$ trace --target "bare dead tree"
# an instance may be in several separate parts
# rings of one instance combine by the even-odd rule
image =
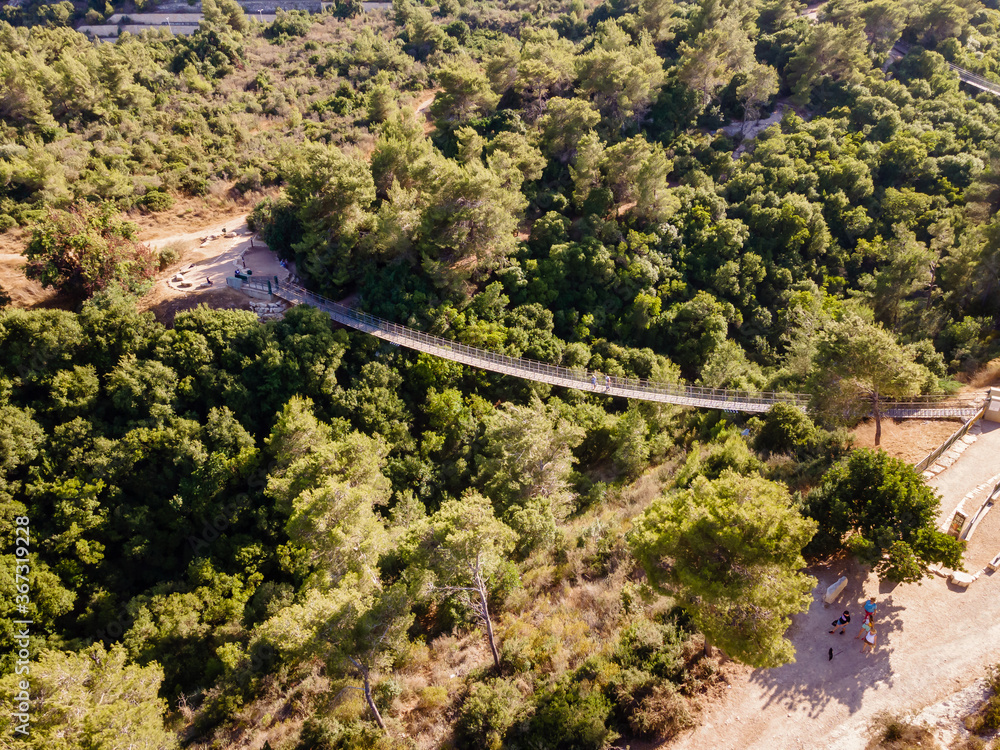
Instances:
[[[397,583],[378,598],[368,610],[361,615],[353,625],[349,625],[342,634],[330,634],[338,643],[339,656],[352,664],[361,677],[363,687],[349,686],[340,691],[357,690],[362,692],[374,718],[380,729],[387,731],[386,726],[372,694],[372,670],[378,670],[390,662],[388,656],[405,638],[406,631],[413,617],[409,613],[409,600],[404,586]]]
[[[371,690],[370,671],[366,665],[354,657],[348,656],[349,660],[359,672],[363,681],[363,688],[351,687],[344,689],[350,689],[359,690],[363,692],[365,699],[372,713],[377,724],[383,731],[387,731],[385,724],[374,700]]]
[[[435,586],[435,590],[447,593],[460,593],[463,601],[472,611],[475,616],[485,626],[488,643],[494,660],[495,667],[500,670],[500,660],[488,605],[488,592],[486,586],[487,578],[482,571],[481,553],[476,556],[475,562],[470,564],[473,585],[469,587],[449,586]]]

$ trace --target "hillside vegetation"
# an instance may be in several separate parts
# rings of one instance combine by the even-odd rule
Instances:
[[[71,310],[0,310],[0,656],[0,728],[16,748],[225,747],[319,750],[378,747],[600,748],[672,737],[692,725],[726,673],[726,657],[764,668],[795,658],[784,631],[814,589],[805,560],[846,550],[890,580],[919,581],[933,562],[960,567],[963,545],[934,529],[938,500],[910,467],[877,451],[853,450],[845,428],[888,399],[947,392],[1000,353],[1000,101],[961,87],[949,61],[1000,81],[1000,10],[977,0],[830,0],[813,21],[789,0],[524,3],[396,0],[390,13],[363,15],[349,2],[322,16],[280,12],[274,24],[256,24],[232,0],[203,0],[206,21],[189,37],[144,34],[96,45],[66,26],[67,8],[29,3],[0,23],[0,229],[28,228],[27,274],[62,291]],[[249,312],[196,308],[165,327],[135,307],[157,270],[173,261],[139,244],[125,214],[164,211],[179,195],[238,194],[258,199],[250,223],[312,289],[336,298],[353,294],[364,311],[478,347],[607,375],[812,394],[809,416],[784,405],[756,418],[620,400],[480,372],[334,327],[324,313],[302,306],[264,324]],[[32,734],[13,735],[18,599],[28,586],[32,627]],[[743,126],[775,111],[779,124],[743,140]],[[27,562],[13,551],[25,526],[31,539]],[[897,39],[910,51],[882,69]]]

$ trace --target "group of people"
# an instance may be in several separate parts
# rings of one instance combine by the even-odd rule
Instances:
[[[596,390],[597,386],[598,379],[596,374],[592,374],[591,381],[592,389]],[[605,390],[610,390],[611,384],[611,379],[610,375],[605,375]]]
[[[874,651],[877,641],[877,635],[874,623],[874,617],[877,611],[877,603],[875,597],[871,597],[864,603],[864,620],[861,628],[855,639],[863,638],[861,652]],[[840,634],[845,634],[846,626],[851,620],[850,612],[846,609],[841,616],[832,623],[833,629],[828,632],[832,634],[840,628]]]

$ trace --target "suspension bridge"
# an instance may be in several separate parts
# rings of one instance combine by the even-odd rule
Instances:
[[[1000,84],[989,80],[951,63],[947,62],[949,69],[956,73],[961,82],[979,90],[1000,96]],[[895,60],[901,59],[909,52],[910,48],[909,44],[902,42],[897,42],[890,51],[890,57]]]
[[[227,280],[231,285],[249,291],[273,295],[293,304],[307,304],[324,312],[335,322],[391,343],[480,369],[532,381],[611,396],[692,407],[749,413],[766,413],[774,404],[783,403],[805,411],[809,398],[806,394],[720,389],[601,374],[582,368],[568,368],[525,358],[505,355],[433,335],[367,314],[323,297],[291,282],[248,277]],[[926,418],[971,417],[981,405],[966,401],[945,400],[930,395],[902,403],[884,403],[882,413],[893,418]]]

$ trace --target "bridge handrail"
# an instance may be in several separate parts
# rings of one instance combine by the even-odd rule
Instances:
[[[345,306],[290,282],[282,282],[272,287],[274,293],[289,301],[311,304],[325,311],[340,322],[376,335],[383,333],[383,338],[397,337],[402,340],[451,352],[475,362],[488,363],[497,368],[531,373],[562,382],[552,384],[575,384],[586,387],[591,386],[591,372],[585,368],[569,368],[525,358],[501,354],[422,332]],[[771,405],[777,403],[786,403],[804,409],[809,397],[804,394],[723,389],[663,382],[640,378],[610,376],[613,388],[715,403],[722,408],[736,408],[740,405]],[[264,279],[252,278],[243,284],[263,289],[266,283]],[[598,381],[598,389],[605,389],[605,382]]]
[[[1000,84],[985,78],[979,75],[958,66],[952,63],[948,62],[948,67],[953,71],[959,74],[959,77],[967,83],[974,83],[984,87],[993,92],[1000,92]]]
[[[441,356],[492,371],[518,376],[551,384],[590,390],[595,387],[590,378],[597,373],[582,367],[570,368],[525,358],[501,354],[413,329],[343,305],[290,282],[251,277],[242,282],[244,286],[275,294],[291,302],[314,305],[342,324],[374,335],[394,343],[430,353],[447,352]],[[684,405],[711,407],[739,411],[762,412],[775,403],[786,403],[805,411],[809,401],[809,395],[796,393],[723,389],[655,381],[642,378],[610,376],[611,395],[642,398]],[[901,402],[883,402],[884,414],[894,409],[925,410],[931,404],[941,407],[942,416],[965,416],[970,408],[978,408],[979,403],[970,404],[943,394],[913,397]],[[599,379],[595,389],[609,392],[606,383]]]
[[[995,94],[1000,95],[1000,83],[985,78],[946,60],[949,69],[956,73],[963,82],[977,86],[985,90]],[[898,40],[892,49],[902,55],[907,54],[910,48],[910,45]]]

